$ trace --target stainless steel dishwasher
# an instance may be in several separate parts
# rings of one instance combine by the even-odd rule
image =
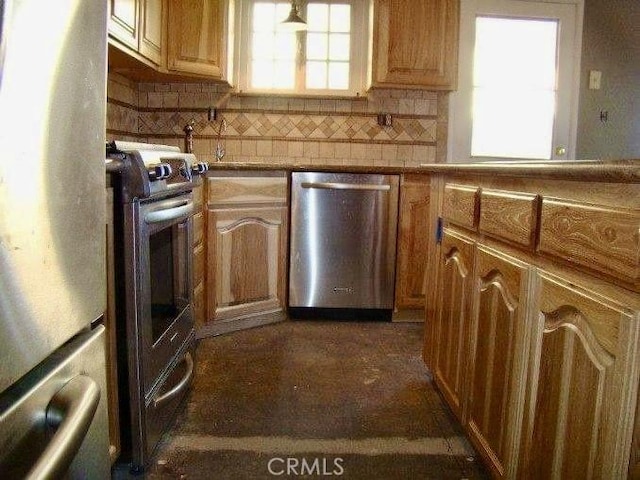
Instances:
[[[389,319],[393,308],[394,292],[399,177],[394,175],[301,172],[293,172],[291,186],[291,234],[289,290],[289,310],[293,318],[382,318]]]

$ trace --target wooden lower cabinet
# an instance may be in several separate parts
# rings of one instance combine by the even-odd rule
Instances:
[[[537,276],[538,287],[528,402],[523,438],[523,461],[519,477],[525,479],[552,478],[565,479],[609,479],[626,478],[633,427],[635,398],[637,394],[639,322],[638,314],[613,298],[606,298],[541,271]]]
[[[514,168],[514,177],[467,173],[432,174],[429,216],[446,228],[426,233],[441,241],[429,242],[428,269],[439,287],[430,295],[426,321],[436,327],[425,331],[425,359],[444,398],[459,419],[493,478],[510,480],[567,479],[640,479],[640,289],[637,284],[640,209],[636,201],[640,186],[607,184],[596,181],[572,182],[521,177]]]
[[[445,229],[442,241],[442,255],[440,267],[441,277],[439,284],[435,332],[438,341],[435,346],[436,354],[434,365],[434,379],[454,413],[460,420],[464,422],[464,403],[466,391],[467,367],[471,318],[471,292],[475,245],[474,241],[456,232]]]
[[[192,276],[194,316],[196,329],[202,328],[206,320],[206,303],[205,299],[206,269],[206,246],[204,233],[205,231],[204,191],[202,184],[200,183],[193,188],[193,197],[195,214],[192,216],[193,230],[193,255]]]
[[[527,302],[531,268],[527,264],[500,252],[480,245],[476,252],[476,258],[472,299],[474,313],[471,332],[467,429],[473,443],[483,456],[494,478],[514,478],[517,467],[519,438],[524,402],[527,344]]]
[[[287,251],[287,207],[276,207],[235,208],[213,209],[208,210],[208,274],[207,278],[208,316],[209,321],[227,320],[252,314],[274,312],[284,310],[285,304],[286,255]]]
[[[425,279],[428,245],[428,237],[423,234],[428,231],[429,209],[429,175],[405,174],[402,179],[400,194],[396,279],[395,310],[412,309],[425,309]]]

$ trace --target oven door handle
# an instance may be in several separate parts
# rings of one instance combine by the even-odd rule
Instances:
[[[158,406],[174,397],[183,391],[187,387],[193,376],[193,370],[194,364],[193,359],[190,352],[187,352],[184,358],[185,363],[186,361],[187,369],[185,374],[183,377],[175,386],[165,393],[153,399],[153,405],[156,409]]]
[[[192,201],[181,201],[174,204],[172,204],[170,208],[165,208],[151,211],[145,214],[144,220],[147,224],[158,223],[176,219],[186,215],[190,215],[194,210],[194,205]]]

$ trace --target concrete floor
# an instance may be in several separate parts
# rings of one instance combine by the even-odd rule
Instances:
[[[173,428],[162,440],[147,475],[148,479],[249,479],[338,477],[348,479],[441,479],[488,478],[458,425],[441,400],[421,359],[422,325],[405,323],[292,321],[201,340],[197,352],[197,367],[193,389]]]

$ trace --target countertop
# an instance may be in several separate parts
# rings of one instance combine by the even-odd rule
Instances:
[[[411,173],[434,174],[464,174],[519,177],[622,183],[640,183],[640,159],[603,161],[597,160],[562,161],[500,162],[429,164],[423,164],[417,167],[363,166],[337,165],[291,165],[267,163],[254,163],[222,162],[210,164],[210,171],[223,170],[311,171],[333,172],[370,173],[392,174]]]

